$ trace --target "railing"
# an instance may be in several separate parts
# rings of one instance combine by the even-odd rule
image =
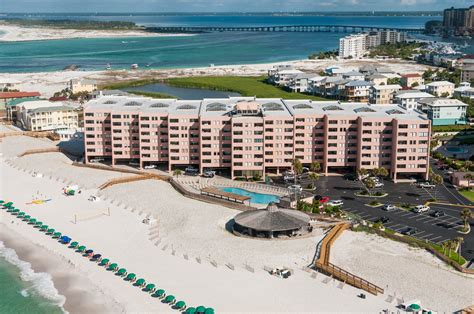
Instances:
[[[117,178],[109,180],[100,186],[99,185],[99,190],[102,190],[114,185],[128,183],[137,181],[154,179],[157,180],[162,180],[162,177],[158,175],[148,174],[144,174],[146,175],[137,175],[119,178]]]
[[[342,223],[335,226],[330,230],[318,245],[319,255],[314,266],[319,269],[335,278],[353,286],[357,288],[362,289],[372,294],[376,295],[379,293],[384,293],[383,289],[372,283],[347,271],[335,265],[330,263],[330,251],[331,247],[335,241],[350,225],[346,223]]]

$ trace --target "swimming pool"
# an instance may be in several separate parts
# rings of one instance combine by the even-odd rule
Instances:
[[[464,148],[460,147],[446,147],[446,149],[448,152],[457,153],[465,153],[468,151]]]
[[[251,198],[250,201],[251,203],[262,204],[267,204],[271,202],[279,202],[279,197],[275,195],[270,194],[266,194],[251,192],[247,190],[239,188],[231,187],[223,187],[225,188],[220,188],[221,191],[232,193],[244,196],[247,196]]]

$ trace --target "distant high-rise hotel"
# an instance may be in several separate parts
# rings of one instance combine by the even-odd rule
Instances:
[[[346,58],[352,57],[353,58],[358,58],[364,56],[368,49],[374,47],[381,45],[388,44],[393,44],[406,41],[406,33],[402,32],[387,30],[382,31],[375,31],[347,36],[340,39],[339,44],[339,57]]]
[[[460,32],[467,31],[472,31],[474,28],[474,5],[469,8],[454,8],[454,7],[444,10],[443,21],[443,25],[446,30],[454,30],[455,32],[462,31]]]

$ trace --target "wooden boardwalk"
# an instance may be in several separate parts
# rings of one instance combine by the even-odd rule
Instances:
[[[159,180],[164,180],[163,176],[151,174],[145,174],[141,175],[137,174],[138,175],[126,176],[128,177],[117,178],[109,180],[100,186],[99,185],[99,190],[103,190],[114,185],[127,183],[145,180],[152,180],[150,179]]]
[[[326,235],[321,242],[320,245],[319,256],[313,266],[318,269],[345,283],[366,291],[374,295],[379,293],[383,294],[384,290],[376,285],[337,266],[330,263],[330,251],[331,247],[339,236],[350,226],[348,223],[342,223],[333,227]]]

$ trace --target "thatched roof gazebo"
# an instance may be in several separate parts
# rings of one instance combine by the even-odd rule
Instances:
[[[240,213],[234,217],[233,233],[240,235],[245,235],[255,237],[267,238],[282,237],[289,237],[307,234],[311,232],[312,228],[310,225],[310,217],[306,214],[299,211],[288,209],[278,208],[274,203],[270,203],[266,209],[251,210]]]

